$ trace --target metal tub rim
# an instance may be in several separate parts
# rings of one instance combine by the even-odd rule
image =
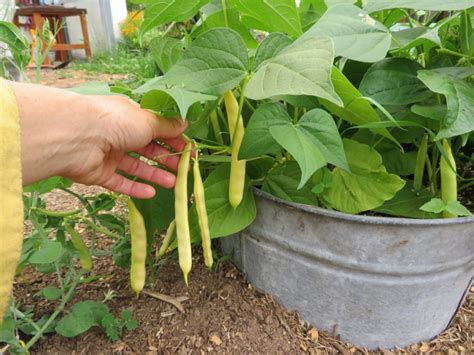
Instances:
[[[451,218],[421,219],[398,217],[390,217],[355,215],[314,206],[287,201],[274,196],[257,188],[253,188],[255,195],[284,206],[301,210],[314,215],[319,215],[335,219],[344,220],[359,223],[377,225],[413,226],[441,226],[463,224],[474,223],[474,216]]]

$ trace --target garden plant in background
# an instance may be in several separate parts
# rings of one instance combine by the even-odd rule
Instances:
[[[166,190],[157,186],[155,199],[129,201],[131,240],[123,220],[109,212],[118,199],[114,194],[92,198],[76,195],[85,208],[77,211],[52,212],[45,209],[41,195],[58,187],[73,194],[67,181],[57,178],[37,184],[25,192],[25,213],[35,228],[26,239],[19,274],[29,264],[43,272],[57,272],[59,287],[49,287],[39,296],[61,301],[54,314],[37,320],[32,309],[25,313],[13,302],[0,333],[0,341],[9,343],[13,349],[28,349],[45,333],[55,331],[65,336],[75,336],[95,326],[102,326],[112,340],[117,338],[124,328],[133,329],[136,325],[129,312],[114,319],[104,302],[76,303],[69,313],[63,313],[78,283],[93,282],[98,275],[88,274],[94,256],[106,252],[96,248],[95,237],[88,248],[74,228],[82,224],[93,233],[102,233],[116,240],[113,259],[122,267],[131,267],[132,289],[137,294],[154,279],[158,265],[177,252],[185,282],[190,282],[192,244],[202,243],[207,267],[213,267],[211,239],[233,235],[247,228],[258,215],[253,189],[258,189],[282,200],[346,213],[424,219],[456,218],[470,215],[473,210],[474,118],[474,1],[344,1],[302,0],[298,7],[293,0],[168,1],[133,0],[144,8],[137,39],[154,32],[149,48],[161,75],[134,83],[81,87],[82,92],[128,95],[144,108],[166,117],[181,116],[190,123],[186,136],[189,143],[182,156],[175,190]],[[155,258],[156,235],[168,228],[166,236]],[[25,346],[19,339],[19,331],[33,336]],[[21,48],[21,37],[8,44]],[[80,266],[70,262],[79,258]]]

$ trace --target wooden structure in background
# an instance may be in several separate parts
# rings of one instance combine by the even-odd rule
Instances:
[[[72,8],[68,8],[60,6],[35,5],[31,6],[28,6],[17,9],[14,22],[18,25],[18,17],[20,16],[33,18],[32,28],[40,29],[41,35],[44,22],[46,20],[50,21],[50,28],[54,30],[54,23],[62,23],[66,17],[80,16],[80,19],[84,43],[74,44],[66,43],[66,37],[64,28],[62,26],[55,39],[56,43],[52,46],[51,51],[57,51],[56,60],[63,62],[68,61],[68,51],[81,49],[85,50],[86,58],[90,59],[92,54],[91,49],[86,16],[87,12],[87,9]],[[49,60],[47,59],[44,64],[49,65]],[[33,47],[31,51],[35,51]]]

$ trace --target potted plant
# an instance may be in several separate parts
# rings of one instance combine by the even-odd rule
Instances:
[[[371,348],[401,346],[430,338],[441,332],[449,323],[472,280],[474,261],[474,219],[471,215],[474,113],[472,1],[364,1],[364,6],[349,3],[333,5],[332,1],[302,1],[298,7],[292,0],[258,2],[243,0],[218,2],[172,1],[165,5],[146,1],[142,34],[156,26],[170,23],[165,34],[152,42],[154,57],[163,74],[134,89],[121,84],[111,90],[134,97],[143,107],[164,116],[180,116],[189,120],[188,139],[196,146],[202,174],[210,237],[235,236],[224,240],[225,249],[234,252],[234,258],[256,287],[272,294],[285,306],[298,310],[305,320],[350,342]],[[175,192],[159,189],[155,200],[134,200],[145,221],[149,242],[175,218]],[[189,205],[189,235],[193,243],[201,241],[202,212],[191,197]],[[189,33],[189,19],[199,11],[202,15]]]

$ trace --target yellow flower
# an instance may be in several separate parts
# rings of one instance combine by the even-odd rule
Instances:
[[[125,37],[131,37],[137,34],[143,22],[143,11],[139,10],[138,11],[134,11],[128,12],[127,18],[120,23],[120,27],[122,35]]]

